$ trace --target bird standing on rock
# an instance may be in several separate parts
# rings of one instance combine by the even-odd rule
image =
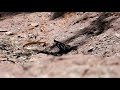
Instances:
[[[56,40],[54,40],[55,44],[59,49],[59,53],[65,53],[65,54],[71,51],[72,50],[77,48],[78,47],[74,46],[67,45]]]
[[[65,44],[60,42],[56,40],[53,41],[55,42],[57,47],[62,51],[64,51],[70,49],[71,46],[69,45],[65,45]]]

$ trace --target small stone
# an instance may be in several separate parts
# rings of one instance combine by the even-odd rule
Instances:
[[[94,47],[90,47],[88,51],[89,52],[91,52],[95,50],[95,48]]]
[[[0,32],[6,32],[8,31],[0,28]]]
[[[40,25],[37,23],[31,23],[31,26],[36,27]]]
[[[5,57],[1,57],[0,60],[1,61],[7,60],[7,58]]]
[[[116,33],[115,32],[115,36],[120,37],[120,34]]]
[[[14,33],[10,31],[9,31],[4,34],[11,36],[9,35],[14,35]]]
[[[120,57],[120,53],[116,53],[115,55]]]
[[[17,29],[20,30],[19,26]]]

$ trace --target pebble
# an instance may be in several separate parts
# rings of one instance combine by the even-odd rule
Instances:
[[[5,57],[0,57],[0,61],[7,60],[7,58]]]
[[[37,23],[31,23],[31,26],[36,27],[40,25]]]
[[[8,35],[14,35],[14,33],[10,31],[9,31],[4,34]]]
[[[116,33],[115,32],[115,36],[120,37],[120,34]]]
[[[0,28],[0,32],[6,32],[8,31]]]

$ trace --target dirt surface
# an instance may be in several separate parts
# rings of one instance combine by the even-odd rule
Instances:
[[[51,20],[52,14],[53,16],[52,12],[1,12],[0,15],[0,77],[13,78],[17,77],[19,78],[23,77],[54,78],[58,77],[63,78],[80,78],[85,77],[89,78],[91,77],[106,78],[120,77],[119,69],[120,67],[120,24],[120,13],[118,12],[80,12],[67,12],[61,17],[56,18]],[[76,47],[71,49],[66,52],[67,47]],[[61,44],[57,46],[55,40],[56,40]],[[60,50],[60,46],[65,48],[65,49],[61,48]]]

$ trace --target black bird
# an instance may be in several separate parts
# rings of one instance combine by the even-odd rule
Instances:
[[[55,44],[55,47],[56,45],[59,49],[59,53],[67,53],[74,49],[76,49],[76,46],[73,46],[73,47],[69,45],[67,45],[56,40],[54,40]]]

